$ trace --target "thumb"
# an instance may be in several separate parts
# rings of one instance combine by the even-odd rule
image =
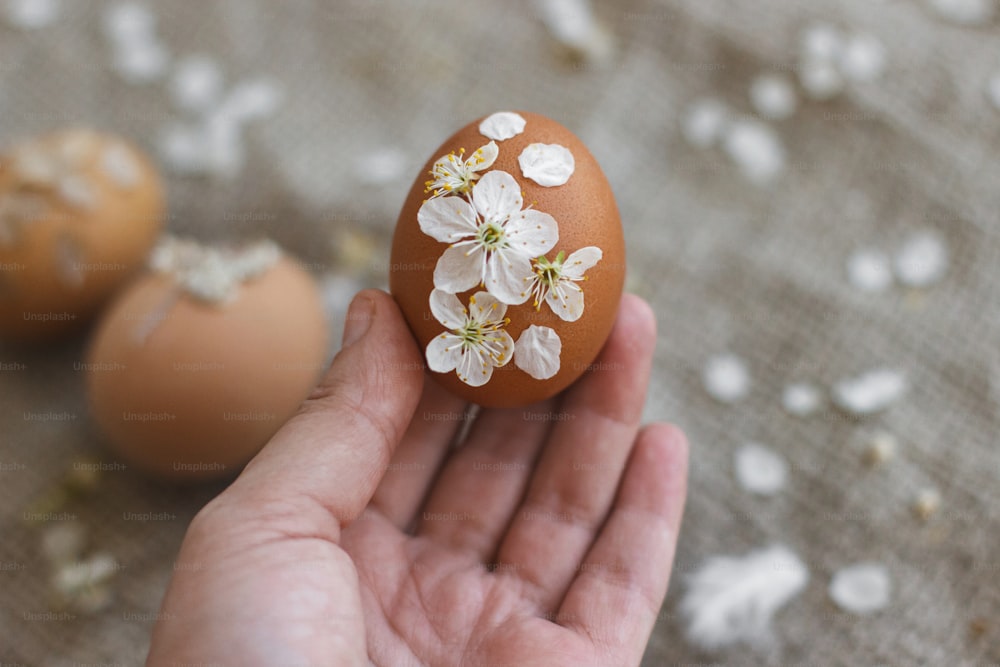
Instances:
[[[345,325],[343,347],[310,397],[304,402],[298,414],[288,421],[246,468],[230,489],[233,493],[260,501],[276,500],[283,504],[300,497],[321,503],[343,525],[359,516],[373,495],[398,444],[410,422],[422,392],[424,372],[423,359],[396,304],[387,293],[376,290],[361,291],[350,304]]]

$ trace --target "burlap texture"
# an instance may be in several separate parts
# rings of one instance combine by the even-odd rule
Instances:
[[[171,230],[208,239],[268,234],[318,267],[335,261],[337,234],[356,229],[377,239],[382,253],[360,275],[373,285],[384,281],[387,240],[413,173],[443,138],[474,117],[500,109],[528,109],[552,116],[579,134],[603,166],[618,197],[629,245],[631,288],[653,302],[661,335],[646,416],[680,423],[692,442],[690,494],[671,591],[646,655],[646,664],[950,665],[1000,663],[1000,450],[997,446],[1000,319],[995,288],[1000,274],[1000,114],[985,101],[985,80],[1000,67],[998,26],[962,28],[944,24],[918,1],[628,0],[597,8],[619,44],[613,63],[604,67],[576,67],[561,58],[548,33],[525,3],[311,2],[173,0],[157,4],[162,38],[176,54],[209,53],[223,60],[230,81],[258,73],[279,77],[288,102],[277,116],[251,130],[249,168],[233,183],[170,177]],[[95,492],[63,508],[89,530],[91,546],[112,552],[121,564],[108,610],[50,621],[49,569],[38,553],[42,527],[24,522],[24,513],[83,457],[110,461],[85,413],[80,340],[44,350],[0,349],[0,360],[25,366],[0,373],[0,409],[3,415],[0,484],[0,658],[7,663],[66,665],[85,663],[142,664],[152,622],[188,519],[221,487],[178,489],[151,483],[130,471],[104,473]],[[100,23],[104,3],[88,0],[66,4],[59,23],[35,34],[0,28],[0,143],[69,124],[89,123],[128,135],[152,151],[160,128],[176,117],[162,85],[130,87],[113,74]],[[834,103],[808,103],[780,127],[791,168],[772,188],[747,183],[720,152],[690,149],[678,132],[682,111],[697,96],[713,94],[746,111],[750,77],[766,69],[794,67],[801,28],[817,18],[877,35],[888,47],[889,70],[879,83],[855,87]],[[740,553],[777,541],[802,554],[813,574],[807,591],[777,615],[773,651],[703,654],[686,643],[676,611],[684,575],[713,553]],[[942,284],[920,295],[897,288],[872,296],[850,287],[843,272],[846,256],[862,244],[891,250],[916,228],[937,229],[950,245],[951,270]],[[803,421],[780,408],[781,389],[790,379],[824,383],[881,365],[906,369],[913,384],[908,397],[883,415],[857,422],[830,410]],[[831,572],[862,559],[885,562],[892,573],[893,600],[889,609],[865,620],[840,612],[826,598]],[[764,441],[792,465],[791,485],[775,499],[753,499],[733,482],[732,451],[745,440]],[[747,359],[753,378],[751,395],[734,408],[717,405],[703,390],[699,374],[707,357],[728,350]],[[408,175],[382,187],[358,182],[355,160],[384,145],[400,147],[409,158]],[[877,471],[862,465],[863,438],[877,427],[896,433],[901,444],[897,458]],[[909,508],[918,489],[940,489],[942,511],[925,524]],[[167,513],[163,520],[128,520],[142,512]]]

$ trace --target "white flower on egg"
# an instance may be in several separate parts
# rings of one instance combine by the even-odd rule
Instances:
[[[576,251],[566,257],[561,251],[551,263],[546,257],[538,257],[534,264],[534,271],[528,291],[533,297],[533,304],[537,311],[543,302],[548,303],[553,312],[563,320],[570,322],[578,320],[584,311],[584,299],[583,290],[577,283],[586,280],[585,272],[599,262],[603,255],[600,248],[589,246]]]
[[[451,245],[438,260],[434,273],[434,288],[453,294],[460,293],[480,285],[500,301],[509,305],[525,303],[530,293],[524,286],[534,278],[531,260],[551,250],[558,240],[558,224],[551,215],[530,208],[522,210],[523,200],[519,185],[508,172],[492,171],[483,176],[472,189],[470,201],[454,196],[429,199],[423,203],[418,213],[418,222],[423,233]]]
[[[431,199],[441,196],[459,194],[468,194],[475,181],[480,178],[479,172],[486,170],[493,165],[499,153],[499,149],[494,141],[490,142],[474,151],[468,159],[464,159],[464,149],[460,149],[457,155],[454,151],[436,160],[430,172],[432,179],[425,182],[425,193],[431,193]]]
[[[433,371],[441,373],[456,372],[460,380],[471,386],[482,386],[491,379],[494,368],[504,366],[509,362],[514,351],[514,340],[504,329],[510,320],[505,317],[507,306],[487,292],[478,292],[469,298],[469,309],[465,308],[454,294],[435,289],[430,296],[431,313],[448,330],[431,340],[426,349],[426,356],[429,368]]]

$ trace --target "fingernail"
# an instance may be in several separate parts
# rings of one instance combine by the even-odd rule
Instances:
[[[374,317],[374,303],[371,298],[358,294],[353,300],[348,310],[345,323],[342,344],[343,349],[360,340],[368,330]]]

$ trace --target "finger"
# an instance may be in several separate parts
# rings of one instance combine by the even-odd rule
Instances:
[[[667,590],[686,494],[688,447],[685,437],[676,427],[656,423],[642,430],[632,454],[616,502],[594,545],[587,555],[568,591],[556,617],[560,624],[590,638],[594,646],[611,651],[608,664],[639,664]]]
[[[433,381],[425,381],[424,392],[410,425],[396,450],[372,499],[372,503],[381,513],[402,531],[413,522],[434,479],[460,427],[468,416],[466,410],[467,404]]]
[[[514,511],[522,498],[538,452],[549,433],[554,402],[550,400],[529,408],[492,409],[484,411],[474,423],[466,441],[447,461],[417,521],[415,532],[455,549],[464,550],[484,562],[491,560]]]
[[[422,358],[396,304],[387,293],[367,289],[356,296],[348,311],[343,346],[323,379],[298,412],[248,465],[226,494],[285,510],[294,510],[301,501],[320,505],[341,525],[356,518],[367,505],[413,415],[422,391],[424,375]]]
[[[525,499],[514,518],[498,552],[498,561],[515,573],[525,583],[527,592],[543,610],[549,611],[557,606],[608,512],[639,427],[655,344],[655,321],[649,306],[637,297],[626,295],[622,302],[614,328],[592,371],[565,395],[556,425],[532,479]]]

